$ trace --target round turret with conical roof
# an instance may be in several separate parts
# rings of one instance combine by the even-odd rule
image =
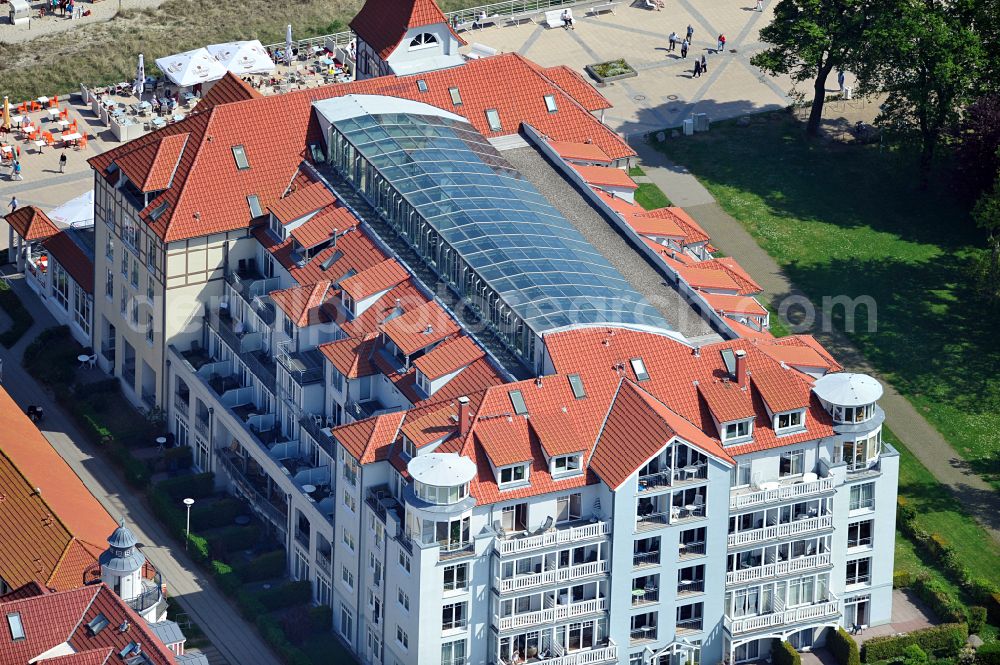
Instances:
[[[102,580],[126,601],[134,599],[142,593],[142,570],[146,561],[145,557],[136,547],[138,542],[133,532],[126,525],[123,517],[117,529],[107,538],[109,548],[103,552],[99,558]]]

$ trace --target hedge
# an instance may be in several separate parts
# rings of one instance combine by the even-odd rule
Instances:
[[[157,488],[178,502],[185,498],[201,499],[212,495],[214,491],[214,474],[209,472],[199,474],[182,476],[162,481],[157,484]]]
[[[831,633],[827,640],[827,647],[837,661],[838,665],[860,665],[860,654],[858,646],[854,639],[841,627],[838,627],[836,631]]]
[[[273,588],[259,592],[256,597],[267,610],[272,611],[310,602],[312,598],[312,590],[310,582],[306,581],[289,582]]]
[[[864,663],[901,658],[905,656],[906,647],[917,644],[924,652],[940,657],[950,657],[956,655],[968,637],[968,629],[966,624],[951,623],[915,631],[905,635],[876,637],[870,639],[865,642],[862,651]]]
[[[950,623],[962,623],[968,620],[966,609],[959,600],[954,597],[939,581],[925,576],[919,576],[913,583],[912,588],[919,598],[925,602],[941,620]]]
[[[234,525],[220,528],[206,535],[213,550],[222,556],[230,552],[250,549],[259,541],[261,534],[261,530],[259,526],[251,524],[244,526]]]
[[[982,645],[976,652],[976,659],[979,665],[1000,665],[1000,642],[991,642]]]
[[[987,621],[987,608],[980,606],[975,606],[967,608],[969,634],[977,634],[981,632]]]
[[[772,643],[772,658],[774,665],[801,665],[801,656],[795,648],[788,642],[775,639]]]
[[[164,461],[169,468],[184,470],[190,469],[193,463],[192,449],[187,446],[178,446],[166,450],[163,455]]]
[[[274,550],[260,555],[248,562],[237,566],[238,573],[245,581],[252,582],[281,577],[286,569],[286,554],[284,550]]]
[[[15,345],[34,323],[33,317],[13,291],[5,282],[0,282],[0,307],[11,319],[11,326],[0,335],[0,344],[9,349]]]
[[[244,502],[234,497],[227,497],[208,502],[196,503],[192,508],[192,523],[196,524],[200,530],[209,529],[225,526],[232,525],[237,517],[247,512]],[[184,449],[190,451],[189,447]]]
[[[986,601],[986,605],[989,621],[994,625],[1000,626],[1000,593],[992,593]]]

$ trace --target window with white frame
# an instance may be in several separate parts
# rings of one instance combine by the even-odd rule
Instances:
[[[114,258],[114,240],[113,235],[109,234],[106,239],[105,253],[108,262],[113,264]]]
[[[397,641],[404,649],[408,649],[408,634],[397,624],[396,633],[396,637]]]
[[[489,127],[492,132],[501,131],[502,127],[499,112],[495,109],[486,109],[485,112]]]
[[[799,410],[786,413],[781,413],[775,416],[775,428],[777,432],[781,432],[791,430],[802,429],[804,425],[805,414],[804,410]]]
[[[467,647],[465,639],[443,643],[442,645],[441,658],[441,665],[464,665],[467,661]]]
[[[139,284],[138,271],[138,259],[133,258],[131,262],[131,272],[130,281],[133,288],[137,289]]]
[[[409,611],[410,607],[410,600],[408,594],[401,589],[402,588],[397,588],[397,599],[399,604],[405,611]]]
[[[420,33],[411,40],[409,46],[409,50],[416,50],[431,47],[438,44],[438,39],[433,33]]]
[[[743,461],[736,464],[731,471],[731,487],[740,487],[749,485],[751,481],[751,463],[748,461]]]
[[[735,440],[742,439],[749,437],[752,431],[752,420],[744,420],[742,421],[731,422],[723,425],[722,438],[723,442],[727,442]]]
[[[346,527],[342,527],[342,541],[344,545],[348,547],[351,551],[355,551],[355,541],[353,533]]]
[[[443,587],[444,591],[461,591],[468,588],[469,567],[469,563],[465,563],[445,567],[443,573]]]
[[[405,554],[401,549],[398,555],[398,562],[401,568],[407,573],[411,573],[411,562],[410,557]]]
[[[575,493],[557,497],[557,509],[556,522],[558,523],[576,520],[580,519],[582,515],[582,494],[578,492]]]
[[[779,476],[800,475],[805,472],[805,450],[799,450],[783,451],[780,456],[779,467]]]
[[[145,337],[148,344],[152,346],[154,339],[154,319],[152,314],[148,312],[146,319],[146,328]]]
[[[411,459],[416,456],[416,447],[412,441],[407,436],[403,435],[402,440],[402,450],[403,454],[407,459]]]
[[[74,300],[75,320],[77,324],[85,334],[89,336],[90,332],[90,323],[92,312],[92,304],[90,296],[78,285],[74,285]]]
[[[121,253],[121,273],[123,277],[128,277],[128,272],[129,264],[128,253],[123,250]]]
[[[341,635],[350,641],[352,639],[353,631],[353,616],[351,612],[347,607],[342,605],[341,610],[340,631]]]
[[[468,606],[467,602],[458,602],[460,603],[445,604],[442,609],[442,630],[462,629],[467,626],[468,618]]]
[[[105,290],[106,296],[109,300],[113,300],[114,294],[114,275],[113,270],[107,268],[106,277],[106,288]]]
[[[343,478],[348,481],[351,486],[356,486],[359,467],[358,461],[343,449],[341,449],[340,459]]]
[[[839,448],[837,457],[847,465],[848,471],[864,471],[875,461],[879,458],[882,446],[881,437],[881,429],[880,429],[859,439],[851,441],[844,441]]]
[[[864,547],[868,547],[872,545],[874,520],[862,520],[864,521],[855,522],[848,525],[848,548]]]
[[[576,453],[569,455],[562,455],[554,457],[552,461],[552,475],[574,475],[579,474],[582,470],[582,453]]]
[[[547,94],[549,95],[544,95],[544,101],[548,112],[553,113],[557,111],[558,109],[555,96],[551,94]]]
[[[52,287],[53,293],[57,302],[63,310],[68,310],[69,286],[68,274],[62,266],[55,262],[51,262]]]
[[[346,566],[342,566],[342,582],[348,587],[353,590],[354,586],[354,575],[352,571]]]
[[[423,372],[418,369],[415,372],[416,378],[416,382],[419,388],[426,394],[431,394],[431,382]]]
[[[846,585],[870,584],[871,576],[871,567],[872,559],[869,557],[853,560],[849,560],[846,565]]]
[[[528,479],[528,465],[525,463],[501,468],[499,472],[499,483],[500,487],[526,483]]]
[[[850,495],[849,510],[853,511],[858,510],[869,510],[874,508],[874,490],[875,486],[873,482],[851,486]]]
[[[348,508],[352,513],[356,511],[356,502],[354,498],[346,488],[343,493],[343,500],[344,506]]]

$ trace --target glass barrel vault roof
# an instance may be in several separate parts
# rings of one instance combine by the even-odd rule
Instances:
[[[450,117],[409,113],[386,113],[335,119],[332,123],[468,264],[536,334],[573,324],[629,324],[669,329],[669,324],[583,236],[469,123]]]

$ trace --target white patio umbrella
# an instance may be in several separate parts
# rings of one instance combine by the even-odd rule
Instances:
[[[206,48],[212,56],[231,72],[238,75],[253,74],[264,74],[273,72],[275,64],[262,45],[259,40],[252,40],[210,45]]]
[[[202,83],[218,80],[225,75],[226,69],[203,47],[194,50],[157,59],[156,63],[160,70],[176,85],[180,87],[187,87]]]
[[[285,52],[287,64],[291,65],[292,61],[292,27],[289,23],[286,28],[286,47]]]
[[[133,93],[141,100],[145,87],[145,81],[144,58],[143,54],[139,54],[136,78],[133,84]]]
[[[60,226],[88,227],[94,225],[94,191],[91,189],[82,195],[68,201],[49,212],[49,218]]]

